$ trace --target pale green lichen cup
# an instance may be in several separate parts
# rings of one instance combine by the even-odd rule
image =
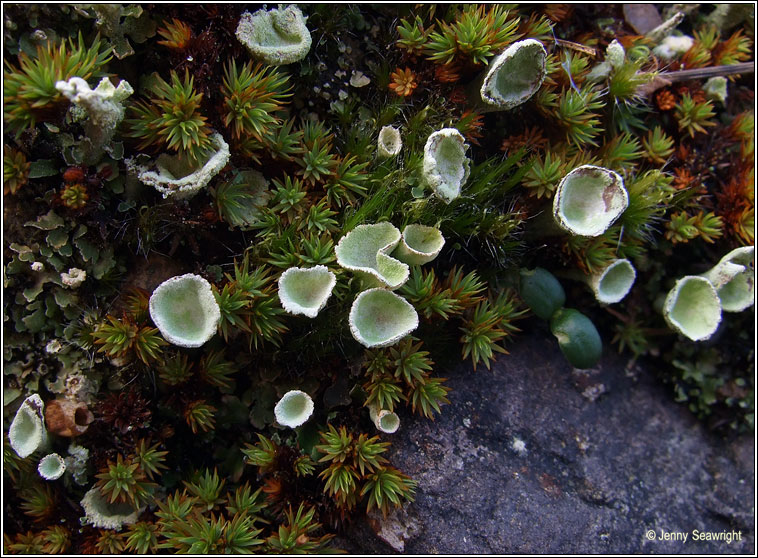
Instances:
[[[410,272],[407,264],[403,263],[389,255],[401,241],[401,232],[389,222],[381,223],[360,225],[342,237],[335,248],[335,252],[338,265],[346,269],[356,272],[373,286],[377,285],[393,289],[397,288],[407,281]]]
[[[714,285],[721,302],[723,311],[730,312],[741,312],[754,304],[755,279],[754,246],[746,246],[732,250],[722,258],[716,266],[702,275]]]
[[[352,335],[359,343],[368,348],[391,346],[413,331],[418,327],[418,316],[413,306],[403,298],[388,290],[380,288],[375,288],[364,291],[357,296],[351,308],[349,316],[349,324]]]
[[[456,128],[445,128],[431,134],[428,138],[424,148],[423,165],[423,180],[439,198],[448,203],[460,196],[461,189],[469,177],[470,171],[470,162],[466,155],[467,148],[464,138]]]
[[[47,455],[41,459],[38,465],[38,472],[42,478],[49,481],[58,479],[63,475],[66,469],[65,461],[63,459],[60,455],[56,453]]]
[[[309,419],[313,412],[314,408],[314,404],[310,396],[305,392],[298,390],[291,390],[284,395],[276,405],[274,411],[275,416],[278,423],[291,428],[295,428],[302,425]]]
[[[556,190],[553,203],[553,213],[556,224],[573,235],[595,237],[604,233],[621,215],[627,207],[629,202],[628,195],[620,175],[610,169],[589,165],[583,165],[573,170],[562,179]]]
[[[247,12],[243,13],[236,31],[236,36],[254,57],[270,65],[285,65],[303,60],[311,49],[312,39],[310,33],[306,26],[306,19],[298,7],[291,5],[284,8],[272,9],[268,11],[264,8],[251,14]]]
[[[220,310],[212,291],[210,283],[202,277],[194,274],[185,274],[167,280],[160,284],[151,295],[149,302],[149,312],[153,321],[167,341],[178,346],[190,348],[200,347],[215,334],[221,317]]]
[[[499,110],[508,110],[522,104],[535,94],[542,84],[546,76],[546,65],[547,53],[543,45],[535,39],[525,39],[514,43],[507,48],[489,64],[489,68],[480,89],[480,95],[483,102],[492,109]]]
[[[630,261],[626,259],[617,259],[604,269],[590,276],[587,281],[595,296],[596,300],[604,304],[611,304],[619,302],[629,293],[636,279],[636,272]]]
[[[280,301],[285,311],[297,315],[304,315],[310,318],[315,318],[320,310],[323,309],[336,283],[336,276],[322,265],[311,268],[290,268],[281,275],[278,282],[278,293]]]
[[[19,408],[9,428],[8,434],[11,447],[20,458],[25,458],[46,445],[47,441],[47,432],[44,425],[44,403],[38,394],[33,394],[26,398]]]
[[[677,281],[675,285],[666,296],[663,309],[664,318],[670,327],[693,341],[701,341],[710,338],[716,331],[721,321],[722,313],[722,308],[716,289],[710,281],[703,277],[697,276],[685,276]]]
[[[442,249],[446,241],[438,228],[415,224],[411,224],[406,226],[402,233],[402,237],[400,243],[392,254],[392,256],[409,265],[422,265],[435,259]]]

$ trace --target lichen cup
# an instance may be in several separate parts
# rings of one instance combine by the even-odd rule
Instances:
[[[143,184],[152,186],[162,194],[164,198],[172,197],[176,199],[189,199],[206,187],[213,177],[217,175],[226,165],[230,157],[229,146],[220,134],[214,133],[211,137],[211,149],[205,156],[201,164],[191,164],[187,157],[165,154],[160,155],[154,163],[148,166],[136,164],[131,158],[125,161],[129,169],[137,174],[138,178]]]
[[[369,407],[369,415],[378,430],[384,433],[391,434],[396,432],[400,425],[400,420],[398,415],[391,411],[384,409],[378,409],[374,404]]]
[[[435,259],[442,249],[446,241],[438,228],[416,224],[410,224],[405,227],[402,233],[401,241],[393,253],[392,256],[409,265],[422,265]]]
[[[389,255],[396,247],[401,240],[401,232],[389,222],[381,223],[360,225],[342,237],[335,248],[337,263],[342,267],[357,273],[371,286],[377,285],[393,289],[398,288],[407,281],[410,271],[408,265],[394,258]]]
[[[278,423],[291,428],[295,428],[300,426],[308,420],[312,414],[314,409],[314,404],[310,396],[305,392],[298,390],[291,390],[284,395],[276,405],[274,411],[275,416]]]
[[[391,126],[385,126],[381,128],[378,136],[377,149],[377,153],[380,158],[388,158],[393,157],[399,154],[402,148],[402,139],[399,130]]]
[[[636,279],[636,272],[634,267],[628,259],[617,259],[601,271],[591,275],[587,278],[587,282],[594,294],[597,301],[606,304],[611,304],[619,302],[628,294]]]
[[[589,165],[583,165],[573,170],[562,179],[555,192],[553,207],[554,219],[559,226],[574,235],[593,237],[601,235],[617,220],[627,207],[629,202],[628,195],[620,175],[610,169]]]
[[[366,348],[384,347],[392,345],[416,329],[419,323],[418,316],[413,306],[403,298],[388,290],[381,288],[374,288],[361,292],[354,301],[349,314],[349,327],[354,338]]]
[[[56,453],[47,455],[41,459],[38,465],[38,472],[42,478],[49,481],[56,480],[62,476],[66,469],[65,461],[63,459],[60,455]]]
[[[461,189],[469,177],[470,171],[470,162],[466,154],[467,147],[464,138],[458,130],[453,128],[445,128],[431,134],[428,138],[424,147],[423,166],[423,180],[439,198],[448,203],[460,196]]]
[[[755,275],[754,246],[746,246],[734,249],[727,254],[710,270],[702,275],[715,286],[724,312],[741,312],[754,304]]]
[[[481,99],[489,110],[509,110],[524,103],[538,91],[546,76],[546,65],[547,53],[542,43],[534,39],[526,39],[513,43],[491,62],[479,91]]]
[[[84,496],[80,503],[86,515],[81,520],[83,525],[89,524],[96,528],[116,530],[120,530],[124,526],[136,523],[138,517],[144,508],[134,509],[130,504],[119,502],[110,503],[102,494],[97,486],[93,486]]]
[[[47,442],[47,434],[44,424],[44,403],[38,394],[32,394],[26,398],[19,408],[9,428],[8,434],[11,447],[19,457],[26,458],[37,450],[46,446]]]
[[[693,341],[701,341],[710,338],[716,331],[721,321],[722,313],[721,303],[715,287],[708,279],[700,276],[685,276],[677,281],[674,286],[668,293],[664,301],[663,314],[666,321],[670,327]]]
[[[251,14],[247,12],[243,13],[236,31],[236,36],[254,57],[270,65],[281,65],[293,63],[303,60],[309,52],[312,42],[310,33],[306,26],[306,19],[298,7],[291,5],[284,8],[266,10],[265,7]]]
[[[323,309],[336,283],[336,276],[322,265],[311,268],[302,268],[296,267],[287,269],[280,277],[278,283],[278,293],[280,301],[285,311],[297,315],[304,315],[310,318],[315,318],[320,310]]]
[[[153,321],[167,341],[178,346],[190,348],[200,347],[215,334],[221,317],[220,309],[213,294],[210,283],[202,277],[194,274],[186,274],[168,279],[159,285],[152,294],[149,301],[149,312]]]

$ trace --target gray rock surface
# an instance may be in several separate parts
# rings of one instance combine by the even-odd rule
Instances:
[[[645,369],[625,370],[625,362],[608,347],[598,368],[587,371],[573,370],[563,359],[554,340],[543,330],[520,335],[489,372],[482,366],[474,373],[466,362],[448,373],[451,403],[434,422],[401,415],[401,429],[391,437],[390,461],[419,482],[415,502],[384,519],[378,514],[359,524],[338,544],[352,553],[752,553],[754,549],[754,441],[750,435],[727,441],[705,430],[686,408],[674,402],[671,393]],[[693,540],[699,532],[723,537],[733,532],[733,541]],[[687,540],[659,540],[667,534]]]

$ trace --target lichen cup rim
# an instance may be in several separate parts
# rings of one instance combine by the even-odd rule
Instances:
[[[336,262],[343,268],[355,272],[362,273],[371,278],[380,285],[392,289],[398,288],[407,281],[410,271],[408,265],[388,255],[396,248],[401,239],[401,233],[395,226],[388,222],[358,225],[342,237],[335,248]],[[364,237],[371,242],[368,247],[362,249],[360,240]],[[376,240],[370,238],[375,231]],[[392,277],[388,276],[389,271],[393,273]]]
[[[629,198],[622,177],[614,171],[603,167],[592,165],[581,165],[563,177],[555,191],[553,203],[553,215],[556,223],[563,229],[575,235],[593,237],[601,235],[618,219],[628,206]],[[581,187],[582,191],[573,191]],[[577,182],[584,177],[584,182]],[[586,179],[592,180],[589,184]]]
[[[357,296],[352,305],[349,316],[349,325],[353,338],[367,348],[375,348],[393,345],[418,327],[419,321],[415,308],[408,301],[389,290],[382,288],[372,288],[362,292]],[[390,314],[381,314],[382,327],[378,331],[370,332],[369,316],[361,315],[361,311],[368,311],[364,306],[372,303],[376,305],[369,307],[375,317],[379,308],[387,313],[391,307],[394,311]],[[392,318],[402,318],[402,321],[396,321],[392,324]],[[379,305],[379,300],[383,301]],[[401,311],[404,315],[400,316]]]
[[[299,390],[290,390],[282,396],[275,406],[274,411],[276,421],[280,424],[292,428],[298,427],[305,423],[311,416],[314,410],[314,403],[311,397],[306,392]],[[293,402],[303,408],[295,412],[291,408]],[[290,414],[291,410],[294,415]]]
[[[447,204],[459,197],[463,186],[470,176],[470,161],[466,154],[468,147],[462,134],[456,128],[443,128],[430,134],[425,144],[423,154],[423,174],[424,182],[429,186],[436,196]],[[440,153],[447,145],[451,145],[455,152],[454,155],[457,160],[450,164],[440,164],[439,157]]]
[[[312,37],[306,24],[307,18],[295,4],[285,5],[281,4],[276,8],[266,9],[266,6],[254,12],[245,11],[240,17],[235,31],[235,35],[253,57],[271,65],[285,65],[301,61],[307,56],[312,44]],[[267,44],[253,41],[260,41],[264,34],[256,24],[262,27],[269,26],[272,32],[272,37],[281,37],[287,35],[288,42],[283,41],[279,44]],[[277,17],[288,17],[291,12],[292,29],[282,30]],[[294,36],[295,41],[291,40]]]
[[[701,341],[709,339],[717,330],[722,318],[722,308],[716,289],[710,281],[701,276],[685,276],[676,281],[675,285],[667,294],[664,302],[663,313],[665,320],[670,327],[693,341]],[[685,289],[690,291],[695,287],[699,292],[689,296],[696,296],[696,300],[688,301],[683,298]]]
[[[510,110],[522,104],[534,95],[541,86],[547,74],[546,68],[547,53],[542,43],[535,39],[529,38],[514,42],[500,54],[491,61],[479,91],[481,100],[488,107],[500,110]],[[535,51],[539,61],[535,78],[533,83],[524,86],[523,91],[511,98],[504,97],[501,91],[496,87],[501,77],[501,72],[506,71],[508,66],[516,61],[516,57],[520,57],[526,54],[527,49]],[[509,72],[506,79],[512,79],[513,72]]]
[[[25,458],[46,445],[47,435],[44,419],[44,402],[38,394],[34,393],[24,399],[11,422],[8,432],[9,442],[12,448],[20,458]]]
[[[314,319],[325,306],[336,284],[336,275],[323,265],[319,265],[311,268],[292,267],[287,269],[280,277],[278,281],[278,295],[283,308],[289,313],[296,315],[303,315]],[[303,293],[299,290],[300,286],[296,285],[298,276],[308,278],[312,281],[322,281],[315,287],[318,291],[308,305],[302,297]],[[322,278],[327,278],[324,284]]]
[[[152,293],[149,300],[149,312],[152,319],[166,341],[178,346],[189,348],[196,348],[201,346],[211,339],[216,332],[221,317],[221,313],[210,284],[204,277],[191,273],[172,277],[161,283]],[[181,299],[185,305],[184,313],[181,317],[171,314],[180,301],[171,302],[172,309],[165,313],[159,305],[170,296],[171,292],[188,284],[195,284],[194,300]],[[185,328],[190,324],[202,319],[198,332],[191,333]]]
[[[392,256],[409,265],[421,265],[431,262],[438,256],[445,244],[445,239],[440,230],[436,227],[427,226],[419,224],[409,224],[403,229],[400,242],[392,254]],[[417,238],[417,234],[421,234],[425,238]]]
[[[402,149],[402,138],[399,130],[393,126],[389,125],[381,127],[377,141],[377,152],[380,158],[389,158],[398,155]],[[388,143],[386,136],[391,135],[390,141]]]
[[[636,271],[631,262],[626,258],[617,259],[600,271],[590,276],[588,282],[595,296],[596,300],[604,304],[610,304],[617,303],[624,299],[631,289],[636,279]]]
[[[754,305],[755,289],[754,254],[754,246],[744,246],[733,249],[720,259],[716,265],[702,275],[713,284],[721,301],[723,312],[741,312]]]
[[[42,478],[49,481],[58,479],[65,473],[66,467],[64,459],[58,453],[52,453],[43,457],[40,461],[37,468],[38,472]],[[52,467],[47,464],[53,463]]]

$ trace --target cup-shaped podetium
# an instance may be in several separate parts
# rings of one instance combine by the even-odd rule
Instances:
[[[400,425],[400,420],[397,414],[391,411],[382,409],[382,411],[373,405],[369,407],[370,417],[378,430],[384,433],[391,434],[397,431]]]
[[[741,312],[754,304],[755,275],[754,246],[746,246],[734,249],[727,254],[710,270],[703,274],[714,286],[720,299],[723,311],[730,312]]]
[[[597,301],[606,304],[610,304],[619,302],[628,294],[636,279],[636,270],[628,259],[617,259],[604,269],[588,277],[587,281],[593,292]]]
[[[627,207],[629,202],[628,194],[624,186],[622,177],[615,172],[606,168],[589,165],[583,165],[573,170],[562,179],[555,192],[553,207],[554,219],[560,227],[574,235],[593,237],[601,235],[617,220]]]
[[[431,134],[428,138],[424,147],[423,166],[423,180],[444,203],[449,203],[460,195],[461,189],[469,177],[470,171],[470,161],[466,155],[467,146],[464,138],[456,128],[445,128]]]
[[[405,227],[402,233],[402,237],[400,243],[392,254],[392,256],[405,263],[411,265],[422,265],[435,259],[442,249],[446,241],[438,228],[434,227],[426,226],[418,224],[410,224]]]
[[[488,106],[498,110],[509,110],[525,102],[537,92],[546,77],[546,62],[547,54],[543,44],[534,39],[525,39],[514,43],[504,50],[500,55],[493,59],[490,64],[480,90],[481,99]]]
[[[212,291],[210,283],[202,277],[194,274],[186,274],[168,279],[159,285],[152,294],[149,301],[149,310],[151,318],[165,339],[174,345],[191,348],[200,347],[215,334],[221,317],[220,309]]]
[[[214,133],[211,137],[211,150],[207,152],[200,162],[194,163],[187,157],[165,154],[160,155],[152,165],[138,165],[127,160],[127,167],[134,171],[143,184],[152,186],[162,194],[165,199],[171,196],[175,199],[189,199],[206,187],[213,177],[217,175],[226,165],[230,157],[229,146],[220,134]]]
[[[349,314],[349,324],[352,335],[359,343],[368,348],[391,346],[417,328],[419,323],[418,316],[413,306],[403,298],[388,290],[380,288],[373,288],[360,293],[354,301]]]
[[[134,509],[132,505],[126,502],[109,502],[108,498],[103,495],[97,486],[93,486],[90,490],[86,492],[80,504],[86,514],[81,520],[83,525],[89,524],[96,528],[116,530],[120,530],[126,525],[130,525],[136,523],[138,516],[145,508]]]
[[[549,320],[553,314],[565,304],[566,297],[564,289],[554,275],[542,268],[537,267],[533,270],[522,269],[520,273],[519,292],[522,299],[537,316],[545,320]]]
[[[380,158],[388,158],[396,156],[400,153],[402,146],[402,139],[399,130],[391,126],[385,126],[381,128],[378,136],[377,153]]]
[[[45,446],[47,442],[47,434],[44,424],[44,403],[38,394],[32,394],[25,399],[19,408],[9,428],[8,434],[11,447],[19,457],[26,458],[40,448]]]
[[[400,231],[389,222],[381,223],[360,225],[341,238],[335,249],[337,262],[341,267],[361,274],[365,277],[370,277],[374,283],[393,289],[398,288],[407,281],[409,274],[409,266],[388,255],[396,248],[402,237]]]
[[[303,268],[295,267],[287,269],[280,277],[278,283],[278,296],[285,311],[296,315],[300,314],[314,319],[322,308],[323,309],[336,283],[336,276],[323,265],[319,265],[312,268]]]
[[[599,362],[602,352],[602,341],[598,332],[591,320],[586,316],[575,309],[567,308],[562,308],[554,313],[550,321],[551,331],[558,341],[561,351],[572,366],[581,369],[592,368]]]
[[[670,327],[693,341],[701,341],[710,338],[716,331],[721,321],[722,311],[721,303],[715,287],[708,279],[700,276],[685,276],[677,281],[674,286],[668,293],[664,301],[663,314],[666,321]]]
[[[49,481],[58,479],[65,473],[66,467],[64,459],[58,453],[54,453],[47,455],[41,459],[38,465],[38,472],[44,479]]]
[[[312,39],[310,33],[306,26],[306,18],[298,7],[291,5],[284,8],[266,10],[265,7],[251,14],[247,12],[243,13],[236,30],[236,36],[254,57],[270,65],[281,65],[293,63],[303,60],[311,49]]]
[[[314,408],[314,404],[310,396],[305,392],[298,390],[291,390],[284,395],[276,405],[274,409],[276,420],[279,424],[292,428],[299,427],[309,419],[313,412]]]

